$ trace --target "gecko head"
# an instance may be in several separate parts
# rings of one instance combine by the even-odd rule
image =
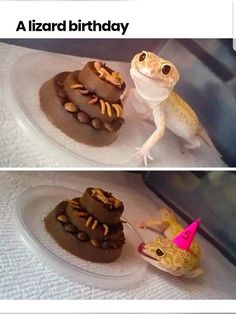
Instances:
[[[173,275],[178,276],[194,277],[196,273],[195,269],[199,269],[198,267],[199,259],[189,251],[178,248],[171,240],[166,238],[162,236],[157,236],[153,242],[147,243],[141,243],[138,248],[139,254],[148,262],[157,268],[170,273]]]
[[[144,92],[145,88],[151,94],[153,93],[153,89],[160,93],[160,89],[163,93],[163,90],[170,92],[174,87],[179,79],[179,73],[175,65],[169,61],[165,60],[151,52],[146,51],[142,51],[134,56],[131,62],[131,66],[130,73],[136,87],[138,91]]]

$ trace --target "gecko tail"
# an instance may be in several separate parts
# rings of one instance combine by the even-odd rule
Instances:
[[[200,126],[198,132],[198,136],[211,148],[218,157],[222,158],[222,156],[218,150],[217,149],[207,132],[205,128],[201,125]]]

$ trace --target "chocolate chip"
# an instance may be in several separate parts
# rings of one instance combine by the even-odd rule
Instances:
[[[77,237],[79,240],[84,241],[88,240],[88,235],[84,232],[79,232],[78,234],[77,232]]]
[[[93,245],[95,247],[101,247],[101,242],[99,240],[95,239],[91,239],[90,241],[91,245]]]
[[[57,220],[63,223],[67,223],[69,221],[66,215],[59,215],[58,217],[57,215]]]
[[[108,249],[112,246],[111,245],[110,241],[103,241],[102,244],[102,248],[104,249]]]
[[[109,122],[105,122],[104,125],[105,129],[109,131],[109,132],[113,132],[114,130],[113,125]]]
[[[102,125],[102,123],[99,119],[95,118],[96,119],[93,119],[91,123],[92,123],[92,126],[96,129],[101,129]]]
[[[74,225],[70,224],[66,224],[64,227],[64,228],[67,232],[74,233],[78,231],[76,227]]]
[[[90,120],[89,116],[85,113],[85,112],[81,111],[77,114],[77,119],[78,117],[79,122],[84,123],[88,123]]]

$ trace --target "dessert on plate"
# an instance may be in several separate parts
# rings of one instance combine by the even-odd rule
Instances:
[[[124,206],[122,202],[114,197],[111,193],[105,191],[99,188],[88,188],[81,197],[62,201],[51,211],[45,219],[45,226],[47,231],[61,247],[76,256],[89,261],[101,263],[105,263],[112,262],[118,258],[121,254],[125,239],[122,222],[120,218],[124,210]]]
[[[111,144],[118,136],[117,132],[121,127],[124,122],[123,115],[123,106],[121,98],[126,86],[121,74],[113,70],[103,63],[96,61],[90,61],[80,70],[69,72],[62,72],[51,78],[42,85],[39,92],[40,100],[40,105],[42,110],[48,119],[54,125],[70,137],[79,142],[94,146],[105,146]]]

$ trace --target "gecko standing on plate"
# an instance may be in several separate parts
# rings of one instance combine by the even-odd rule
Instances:
[[[145,107],[145,113],[142,113],[142,118],[147,120],[152,114],[156,129],[145,142],[141,148],[136,148],[137,151],[135,155],[138,158],[143,158],[145,164],[147,167],[147,159],[154,160],[151,156],[150,151],[160,140],[164,136],[165,128],[169,129],[179,137],[185,141],[183,148],[183,152],[189,150],[194,149],[200,146],[200,137],[210,146],[215,149],[213,144],[203,128],[201,128],[197,115],[184,100],[173,91],[173,89],[179,79],[179,73],[175,65],[169,61],[163,59],[151,52],[144,51],[135,55],[131,62],[130,74],[137,90],[131,89],[124,99],[126,101],[135,93],[135,99]]]
[[[200,247],[197,241],[193,240],[188,250],[183,250],[173,243],[173,239],[185,229],[178,223],[174,214],[167,208],[162,208],[160,211],[160,219],[152,219],[139,225],[140,228],[147,228],[156,227],[162,235],[157,236],[152,242],[146,243],[141,243],[138,248],[138,251],[144,259],[154,266],[175,276],[182,276],[188,278],[192,278],[197,277],[204,272],[200,266],[200,255],[201,257]],[[188,234],[186,233],[183,236],[185,240]]]

